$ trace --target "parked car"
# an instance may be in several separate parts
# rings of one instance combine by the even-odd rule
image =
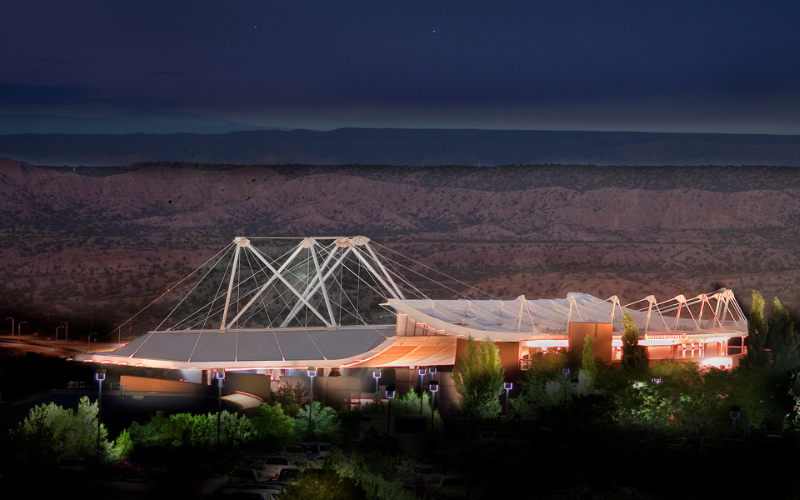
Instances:
[[[104,466],[101,470],[101,476],[116,478],[120,480],[138,479],[145,481],[153,477],[153,472],[148,466],[128,459],[117,459]]]
[[[308,443],[302,443],[301,446],[303,446],[306,452],[307,457],[309,461],[313,461],[317,457],[326,457],[331,447],[330,443],[316,442],[310,442]]]
[[[399,478],[403,485],[404,489],[414,492],[416,495],[420,496],[424,493],[425,481],[422,475],[409,471],[399,473]]]
[[[290,461],[289,457],[285,456],[271,456],[266,458],[262,470],[269,479],[276,479],[282,470],[286,468],[293,467],[293,465]]]
[[[89,479],[89,472],[87,464],[81,458],[64,458],[59,461],[56,467],[55,474],[58,479],[68,480]]]
[[[411,470],[413,472],[420,475],[426,483],[430,481],[436,473],[434,467],[430,465],[417,463],[413,466]]]
[[[267,490],[251,488],[224,488],[216,493],[213,498],[225,499],[226,500],[276,500],[276,497],[272,490]]]
[[[236,486],[244,484],[252,485],[258,485],[269,481],[263,471],[249,468],[235,468],[230,473],[228,483],[229,486]]]
[[[435,475],[425,486],[424,497],[436,500],[446,499],[451,500],[451,499],[468,500],[470,497],[470,490],[466,482],[461,478],[453,476]]]
[[[307,465],[309,459],[308,454],[304,445],[295,444],[297,445],[286,445],[281,447],[278,454],[284,456],[288,457],[293,465]]]
[[[275,480],[270,483],[282,487],[291,484],[295,484],[298,482],[300,470],[297,466],[292,466],[285,468],[280,472]]]
[[[517,435],[513,433],[505,431],[483,431],[473,442],[473,446],[486,448],[491,447],[519,447],[523,445],[521,438]]]

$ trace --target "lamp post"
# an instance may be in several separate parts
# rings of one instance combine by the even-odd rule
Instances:
[[[391,412],[391,402],[394,397],[395,397],[395,391],[393,390],[387,390],[386,392],[386,396],[389,402],[388,405],[387,428],[387,437],[391,436],[390,435]]]
[[[433,431],[434,420],[435,400],[435,393],[438,392],[439,386],[437,381],[432,380],[429,384],[429,389],[431,393],[431,431]]]
[[[87,352],[90,348],[91,335],[95,335],[95,341],[97,337],[97,332],[93,332],[89,334],[87,338]]]
[[[509,391],[514,388],[513,387],[513,383],[511,382],[504,382],[503,386],[505,391],[505,413],[507,417],[508,399]]]
[[[64,321],[59,322],[62,323],[65,325],[65,341],[68,340],[68,322]]]
[[[102,369],[98,369],[95,374],[95,378],[98,382],[98,403],[97,426],[96,456],[96,459],[98,466],[100,462],[100,446],[101,424],[101,414],[102,392],[103,383],[106,377],[106,370]]]
[[[18,341],[20,340],[21,336],[21,325],[29,323],[26,321],[22,321],[17,324],[17,333]],[[12,337],[13,335],[13,330],[12,332]]]
[[[730,417],[733,423],[732,430],[732,452],[735,451],[735,445],[736,435],[735,431],[737,422],[741,417],[741,412],[739,407],[730,407]]]
[[[424,392],[423,385],[424,381],[424,377],[427,371],[427,369],[423,367],[418,369],[418,374],[420,377],[420,415],[422,415],[423,396]]]
[[[567,401],[567,381],[568,377],[570,374],[570,369],[571,368],[567,367],[562,369],[562,372],[564,376],[564,404],[566,407]]]
[[[313,384],[314,378],[317,374],[315,368],[311,367],[307,372],[310,379],[310,393],[309,416],[309,424],[308,426],[309,438],[310,441],[313,437],[312,429],[313,415],[313,404],[314,400],[313,395]]]
[[[218,386],[218,405],[217,432],[216,447],[218,451],[220,448],[220,440],[221,418],[222,403],[221,402],[223,383],[225,377],[225,373],[224,369],[217,369],[215,376]]]
[[[379,380],[381,377],[381,371],[377,370],[372,372],[372,375],[375,380],[376,384],[376,388],[375,392],[378,393],[379,391]]]
[[[55,338],[56,342],[58,338],[58,333],[59,329],[63,329],[65,327],[61,326],[57,326],[56,330],[55,331]]]
[[[117,324],[112,324],[117,327],[118,335],[118,343],[121,343],[121,325]]]

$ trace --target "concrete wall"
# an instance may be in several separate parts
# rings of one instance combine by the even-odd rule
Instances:
[[[569,347],[569,351],[575,352],[579,356],[582,354],[585,338],[588,334],[593,340],[593,351],[595,356],[600,358],[605,363],[611,363],[613,356],[612,348],[613,324],[609,323],[581,322],[570,322],[568,326]]]
[[[270,401],[270,379],[269,375],[245,373],[226,372],[226,376],[223,388],[224,395],[239,391],[249,393],[259,397],[265,401]]]
[[[145,392],[164,392],[179,393],[200,394],[205,392],[204,386],[193,383],[132,376],[123,374],[120,378],[120,385],[126,386],[126,391]]]
[[[326,405],[337,409],[349,403],[352,398],[361,398],[363,393],[362,388],[362,377],[342,376],[337,377],[321,376],[314,377],[313,385],[314,389],[314,400],[319,401],[323,401]],[[281,378],[281,385],[294,387],[298,383],[305,387],[310,389],[310,378],[301,376],[285,376]]]

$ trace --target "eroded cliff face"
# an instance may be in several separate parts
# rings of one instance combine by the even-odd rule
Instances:
[[[151,164],[120,168],[42,168],[4,159],[0,164],[0,226],[3,232],[1,307],[26,313],[102,317],[113,323],[124,319],[222,248],[236,235],[285,236],[362,234],[462,281],[475,284],[503,298],[561,296],[570,290],[634,300],[653,293],[663,299],[680,292],[690,296],[724,284],[746,298],[754,287],[800,307],[798,243],[800,239],[800,171],[794,169],[717,167],[655,168],[562,166],[477,168],[471,167],[278,167]]]

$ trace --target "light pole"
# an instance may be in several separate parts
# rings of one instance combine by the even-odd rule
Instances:
[[[375,392],[378,393],[379,391],[379,380],[381,377],[381,372],[382,371],[378,370],[377,371],[373,371],[372,374],[373,378],[375,378],[376,385],[376,389]]]
[[[91,335],[95,335],[95,341],[97,337],[97,332],[93,332],[89,334],[87,338],[87,352],[90,348]]]
[[[59,322],[62,323],[65,325],[65,341],[68,340],[68,322],[64,321]]]
[[[308,369],[308,375],[310,379],[310,393],[309,416],[309,441],[313,438],[312,430],[313,414],[313,400],[314,402],[313,393],[313,384],[314,378],[317,374],[315,368],[312,367]]]
[[[27,321],[22,321],[17,324],[17,334],[18,340],[20,339],[21,335],[21,327],[23,324],[27,324]],[[13,337],[13,333],[12,331],[12,335]]]
[[[102,369],[98,369],[95,374],[95,378],[98,382],[98,403],[97,426],[96,456],[96,460],[98,465],[100,464],[100,446],[101,424],[101,413],[102,395],[102,391],[103,383],[106,377],[106,370]]]
[[[513,387],[513,383],[511,382],[504,382],[503,387],[504,385],[505,395],[505,413],[507,417],[508,402],[508,398],[509,392]]]
[[[391,390],[387,390],[386,392],[386,396],[389,402],[388,403],[387,429],[387,437],[391,436],[390,435],[391,412],[391,402],[394,397],[395,397],[395,391]]]
[[[730,417],[733,423],[732,430],[732,452],[736,451],[735,450],[735,445],[736,435],[735,431],[737,422],[741,417],[741,412],[739,407],[730,407]]]
[[[58,333],[59,329],[63,329],[65,327],[61,326],[57,326],[56,330],[55,331],[55,341],[57,341],[58,335]]]
[[[225,373],[224,369],[217,369],[215,376],[218,386],[218,403],[217,434],[216,447],[218,451],[220,448],[220,440],[221,418],[222,403],[221,403],[223,384],[225,377]]]
[[[438,392],[439,386],[437,381],[432,380],[429,384],[429,389],[431,393],[431,431],[433,431],[434,425],[434,421],[435,399],[435,393]]]
[[[117,327],[118,335],[118,343],[121,343],[121,325],[117,324],[112,324]]]
[[[418,369],[418,374],[420,377],[420,415],[422,415],[424,388],[423,390],[424,377],[427,371],[427,369],[423,367]]]
[[[571,368],[567,367],[562,369],[562,372],[564,376],[564,406],[566,406],[567,402],[567,383],[568,377],[570,374],[570,369]]]

